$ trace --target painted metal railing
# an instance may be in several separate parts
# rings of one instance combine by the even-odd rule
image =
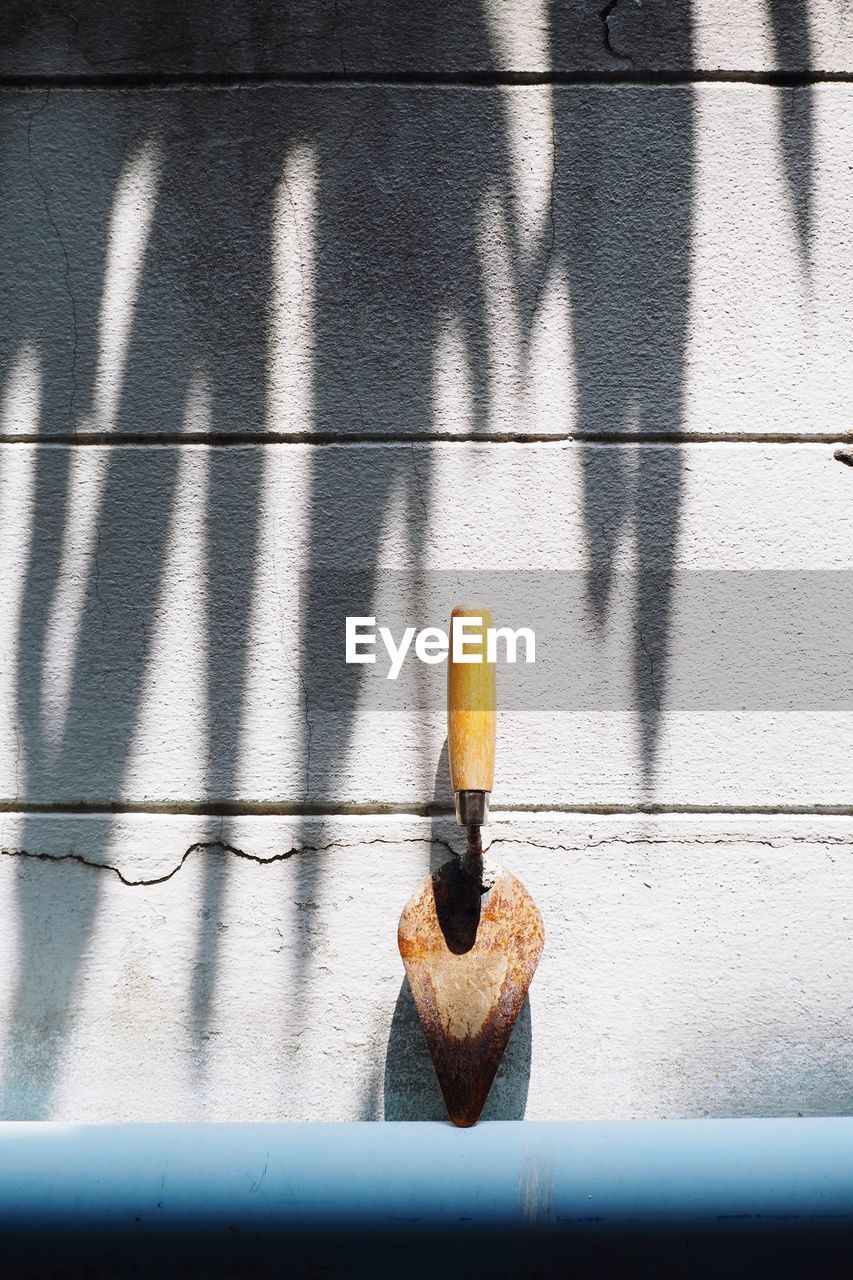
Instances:
[[[853,1265],[853,1118],[561,1123],[485,1123],[464,1132],[439,1123],[305,1124],[0,1125],[0,1275],[382,1276],[713,1276],[852,1275]]]

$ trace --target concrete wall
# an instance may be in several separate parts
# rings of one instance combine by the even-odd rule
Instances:
[[[853,202],[853,18],[842,0],[686,4],[525,0],[199,5],[10,2],[0,16],[0,851],[0,1116],[66,1119],[332,1119],[433,1117],[442,1110],[396,950],[396,919],[411,891],[453,846],[439,667],[389,690],[365,674],[341,672],[331,590],[343,576],[379,614],[406,606],[441,624],[457,593],[567,590],[585,582],[532,702],[503,685],[492,833],[495,853],[528,884],[545,916],[546,951],[486,1114],[540,1118],[851,1113],[853,1068],[851,570],[853,473],[832,456],[852,435],[850,207]]]

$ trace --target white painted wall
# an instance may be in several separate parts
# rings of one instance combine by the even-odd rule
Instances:
[[[556,705],[523,706],[504,678],[492,833],[496,855],[525,880],[545,916],[546,952],[486,1114],[546,1118],[850,1112],[851,916],[853,700],[849,686],[853,476],[832,454],[851,434],[852,27],[837,0],[746,5],[735,23],[726,5],[616,4],[603,24],[599,5],[488,0],[460,5],[231,6],[220,20],[192,3],[125,7],[80,0],[69,7],[11,6],[0,19],[0,832],[0,1115],[10,1119],[357,1119],[441,1114],[396,948],[396,919],[411,891],[457,840],[448,810],[440,667],[407,678],[393,695],[323,664],[321,629],[338,621],[326,592],[341,573],[363,583],[377,615],[407,599],[441,624],[458,590],[542,592],[558,575],[600,575],[542,659],[574,674]],[[725,609],[716,626],[703,621],[723,581]]]

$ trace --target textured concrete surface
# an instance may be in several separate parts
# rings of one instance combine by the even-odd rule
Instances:
[[[421,878],[454,849],[439,668],[408,670],[398,685],[342,669],[341,601],[388,620],[443,624],[457,599],[478,595],[542,617],[540,685],[502,678],[492,851],[527,883],[545,916],[546,951],[486,1113],[503,1119],[850,1113],[852,839],[851,472],[832,455],[852,441],[850,206],[853,202],[853,21],[843,0],[755,3],[553,0],[195,4],[11,0],[0,15],[0,1116],[21,1119],[410,1119],[442,1114],[395,945],[396,919]]]
[[[198,818],[129,816],[33,819],[27,837],[30,857],[15,852],[22,831],[3,820],[0,892],[5,912],[19,920],[2,977],[4,1116],[49,1115],[69,1119],[435,1119],[442,1111],[396,951],[395,922],[407,898],[453,841],[449,823],[396,817],[305,821],[253,818],[211,825],[203,848]],[[851,1108],[851,831],[847,819],[708,817],[575,817],[539,813],[495,820],[491,853],[522,877],[544,914],[547,947],[487,1110],[495,1118],[556,1118],[849,1113]],[[78,850],[102,846],[104,866],[82,865]]]
[[[0,74],[21,76],[85,74],[91,76],[291,73],[304,75],[502,73],[621,75],[663,71],[686,74],[697,71],[762,72],[846,72],[853,63],[853,21],[844,0],[750,0],[733,7],[724,0],[674,4],[664,0],[622,0],[603,6],[596,0],[385,0],[269,0],[258,3],[211,7],[196,0],[151,0],[146,5],[87,0],[9,0],[0,19]]]
[[[283,808],[308,805],[422,808],[432,802],[445,734],[444,669],[412,662],[393,687],[382,669],[344,666],[344,615],[331,594],[340,576],[361,578],[350,612],[394,619],[403,610],[443,627],[457,595],[481,594],[523,611],[535,570],[539,611],[558,608],[559,570],[579,580],[564,634],[540,633],[538,701],[526,701],[512,668],[501,668],[496,805],[848,806],[853,706],[842,673],[850,668],[849,571],[853,529],[850,474],[826,445],[547,445],[141,447],[4,445],[0,451],[4,644],[0,661],[0,797],[7,804],[235,804]],[[766,580],[776,603],[756,621],[754,583]],[[714,571],[734,571],[718,617]],[[828,590],[810,594],[808,574],[826,570]],[[590,593],[584,575],[594,570],[601,587]]]
[[[345,86],[6,91],[0,100],[0,161],[7,192],[0,215],[0,255],[13,285],[0,298],[4,437],[209,435],[360,436],[712,435],[843,436],[851,431],[847,364],[853,339],[849,309],[853,269],[846,242],[853,188],[853,86],[698,85],[481,88],[450,86]]]

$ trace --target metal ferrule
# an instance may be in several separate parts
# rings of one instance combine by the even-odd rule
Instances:
[[[455,793],[456,821],[462,827],[479,827],[488,824],[489,808],[489,793],[482,790],[463,790]]]

